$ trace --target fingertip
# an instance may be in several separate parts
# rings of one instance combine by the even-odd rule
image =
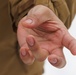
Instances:
[[[54,59],[48,59],[50,63],[54,65],[55,64],[59,61],[58,60],[57,58],[52,58]]]
[[[20,53],[24,58],[26,55],[26,53],[25,48],[21,48],[23,49],[20,49]]]
[[[28,37],[27,35],[26,41],[29,46],[32,47],[35,45],[35,40],[33,35],[29,35]]]
[[[37,27],[37,24],[39,23],[37,23],[35,18],[33,17],[26,17],[22,19],[21,23],[24,27],[28,28],[32,28],[30,29]]]
[[[64,37],[62,43],[63,41],[63,44],[66,48],[70,50],[70,52],[74,55],[76,55],[76,39],[73,37],[67,32]]]
[[[22,20],[22,25],[28,28],[33,28],[34,26],[33,20],[31,19],[27,19],[23,21]]]
[[[33,63],[35,59],[31,52],[32,51],[30,51],[25,48],[21,48],[20,51],[20,57],[24,64],[30,65],[33,64]]]
[[[75,57],[76,55],[76,50],[74,49],[75,50],[71,50],[71,52]]]
[[[69,47],[69,49],[73,55],[76,55],[76,39],[74,39],[70,42]]]
[[[59,68],[63,68],[66,64],[66,62],[64,58],[54,55],[52,55],[48,57],[48,60],[54,67]]]

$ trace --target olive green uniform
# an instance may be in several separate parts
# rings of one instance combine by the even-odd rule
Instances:
[[[69,28],[74,17],[76,12],[76,0],[0,0],[0,75],[41,75],[43,72],[43,61],[42,63],[40,62],[35,61],[33,65],[29,66],[24,64],[21,60],[19,56],[19,52],[18,45],[16,37],[16,33],[13,30],[13,29],[16,30],[16,28],[20,19],[27,14],[30,9],[36,5],[40,5],[38,4],[44,5],[48,7],[60,18],[67,28]]]

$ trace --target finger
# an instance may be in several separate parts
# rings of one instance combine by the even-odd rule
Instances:
[[[73,55],[76,55],[76,39],[74,38],[67,32],[64,36],[63,41],[62,40],[63,45],[69,49]]]
[[[26,47],[21,47],[20,50],[20,57],[25,64],[30,65],[34,62],[35,59],[30,50],[25,48]]]
[[[23,27],[21,23],[21,20],[18,25],[17,34],[18,44],[19,42],[20,47],[25,44],[26,44],[26,36],[28,35]]]
[[[18,42],[20,47],[20,57],[25,64],[32,64],[34,62],[34,58],[30,50],[29,49],[29,48],[26,42],[26,36],[28,35],[21,23],[21,21],[20,21],[18,26],[17,33]]]
[[[48,61],[54,66],[58,68],[61,68],[65,66],[66,62],[64,55],[61,49],[57,49],[53,50],[52,54],[48,56]]]
[[[44,61],[47,57],[49,54],[47,50],[40,48],[40,46],[34,37],[35,36],[29,35],[26,40],[29,47],[29,48],[33,54],[36,60],[40,61]]]
[[[53,20],[54,18],[54,22],[56,19],[56,21],[60,21],[57,17],[53,12],[53,11],[49,9],[49,8],[42,5],[38,5],[36,6],[30,10],[28,14],[27,13],[27,17],[24,17],[22,23],[25,27],[32,28],[34,28],[49,20]]]

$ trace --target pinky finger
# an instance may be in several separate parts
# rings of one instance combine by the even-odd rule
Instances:
[[[24,47],[23,46],[20,50],[20,57],[23,62],[28,65],[34,64],[33,63],[35,59],[30,50],[29,50]]]

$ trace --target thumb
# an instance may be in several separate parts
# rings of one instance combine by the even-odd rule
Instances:
[[[22,24],[26,27],[30,28],[34,28],[49,20],[51,20],[55,19],[53,20],[58,19],[54,13],[53,14],[52,10],[49,9],[49,8],[42,5],[38,5],[36,6],[30,10],[26,17],[25,16],[22,20]]]
[[[69,33],[70,32],[66,33],[63,39],[63,45],[69,49],[73,55],[76,55],[76,39],[72,37]]]

